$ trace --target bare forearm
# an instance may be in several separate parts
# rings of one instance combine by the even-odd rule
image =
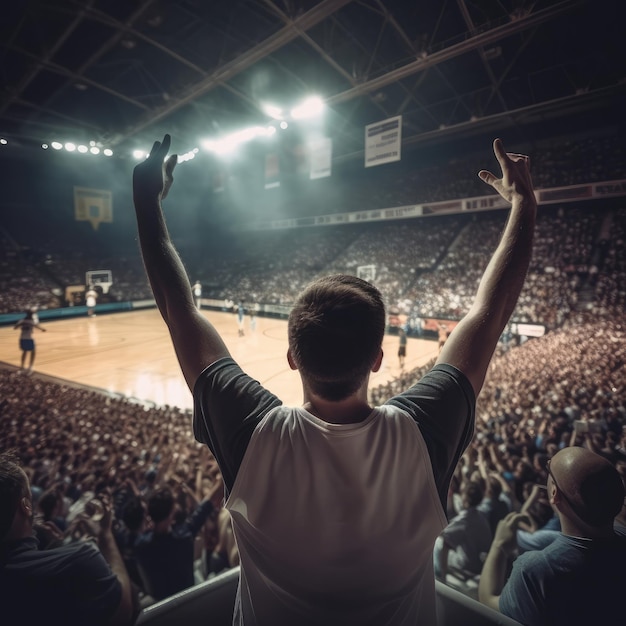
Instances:
[[[111,626],[122,626],[132,623],[133,609],[133,600],[131,583],[124,563],[112,533],[108,530],[101,533],[98,538],[98,545],[103,556],[111,568],[112,572],[116,575],[120,583],[122,590],[122,594],[119,606],[111,622]]]
[[[196,308],[189,280],[182,262],[170,239],[161,205],[161,199],[165,197],[173,181],[173,173],[177,158],[175,154],[168,157],[171,139],[167,133],[161,142],[155,142],[148,158],[135,167],[133,175],[133,190],[140,245],[147,274],[158,307],[168,327],[177,356],[188,386],[192,390],[199,374],[209,365],[218,359],[229,355],[227,348],[214,327]]]
[[[506,576],[509,560],[508,553],[494,540],[484,564],[480,578],[478,590],[479,600],[484,604],[496,610],[499,610],[499,598],[506,581]]]
[[[509,218],[500,242],[489,263],[480,282],[472,308],[456,327],[438,357],[438,362],[446,362],[452,364],[465,373],[477,394],[480,392],[488,366],[499,338],[515,306],[524,281],[531,255],[536,209],[534,197],[523,201],[517,197],[513,202]]]
[[[488,311],[495,327],[499,328],[498,337],[506,324],[515,307],[525,279],[532,252],[532,244],[536,215],[536,202],[529,198],[524,200],[517,199],[513,202],[505,229],[500,242],[485,271],[478,288],[473,308]]]
[[[178,253],[171,242],[160,203],[153,201],[146,201],[136,198],[135,202],[139,239],[143,259],[147,275],[158,307],[167,324],[171,318],[171,307],[175,302],[178,307],[183,303],[193,306],[191,287],[186,271]]]

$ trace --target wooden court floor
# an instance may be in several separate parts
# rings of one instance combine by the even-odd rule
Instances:
[[[192,398],[181,372],[165,325],[156,309],[146,310],[40,322],[47,332],[35,331],[36,353],[34,372],[163,405],[167,404],[192,409]],[[204,311],[204,315],[213,323],[222,336],[233,357],[247,373],[259,381],[288,405],[300,405],[302,401],[299,375],[287,365],[287,322],[282,320],[258,317],[253,331],[247,317],[244,337],[238,337],[237,315],[223,312]],[[383,345],[385,355],[381,370],[371,376],[370,386],[383,383],[401,373],[397,357],[398,340],[397,336],[386,336]],[[437,354],[437,341],[409,338],[405,366],[407,370],[423,365]],[[20,366],[19,331],[10,326],[0,327],[0,361],[13,366]]]

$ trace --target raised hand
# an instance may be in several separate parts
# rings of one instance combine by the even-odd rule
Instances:
[[[521,522],[530,523],[528,515],[512,512],[499,521],[496,529],[493,543],[497,545],[510,555],[517,548],[517,530]]]
[[[529,157],[525,155],[505,152],[501,139],[495,139],[493,145],[494,153],[500,165],[503,177],[499,178],[487,170],[482,170],[477,174],[484,182],[490,185],[506,200],[511,203],[517,200],[535,201],[531,177],[529,168],[530,162]]]
[[[153,146],[148,157],[134,168],[133,177],[133,190],[135,202],[157,201],[166,197],[173,182],[173,172],[177,162],[177,154],[167,156],[170,148],[171,140],[170,134],[166,134],[161,142],[156,141]]]

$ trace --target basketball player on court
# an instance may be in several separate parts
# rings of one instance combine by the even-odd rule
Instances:
[[[32,372],[36,353],[35,346],[35,342],[33,338],[33,331],[35,327],[43,332],[47,331],[34,319],[35,311],[31,309],[26,312],[26,316],[15,324],[14,329],[20,329],[20,334],[19,343],[21,351],[21,369],[25,369],[26,355],[29,354],[29,362],[28,373]]]
[[[95,309],[97,297],[97,292],[92,284],[90,284],[86,293],[86,303],[88,315],[90,317],[95,317]]]

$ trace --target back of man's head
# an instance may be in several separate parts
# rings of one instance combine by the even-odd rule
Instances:
[[[140,530],[145,518],[145,508],[143,502],[139,496],[132,496],[124,506],[122,512],[122,519],[129,531],[136,532]]]
[[[481,503],[484,496],[484,491],[482,487],[478,482],[470,481],[462,488],[462,497],[464,505],[467,508],[474,507]]]
[[[148,501],[148,512],[152,520],[155,524],[165,520],[170,516],[174,508],[174,497],[170,488],[166,487],[156,490],[150,497]]]
[[[553,457],[550,467],[553,478],[557,483],[557,489],[561,490],[574,513],[584,522],[593,527],[601,527],[611,525],[614,519],[620,511],[624,500],[624,486],[617,470],[610,462],[601,456],[581,447],[570,447],[562,450]]]
[[[47,491],[41,495],[38,501],[38,506],[42,513],[45,520],[51,520],[59,503],[59,494],[53,489]]]
[[[498,500],[502,492],[502,484],[497,478],[493,476],[489,476],[487,482],[487,492],[490,497],[494,500]]]
[[[374,286],[356,277],[347,275],[335,275],[322,278],[309,285],[299,296],[290,314],[288,326],[290,351],[296,365],[313,392],[326,400],[339,401],[356,392],[371,371],[380,351],[385,327],[385,309],[381,294]]]
[[[19,503],[21,498],[26,495],[26,478],[24,473],[20,466],[18,457],[14,454],[10,452],[0,453],[0,542],[4,540],[12,526]]]

